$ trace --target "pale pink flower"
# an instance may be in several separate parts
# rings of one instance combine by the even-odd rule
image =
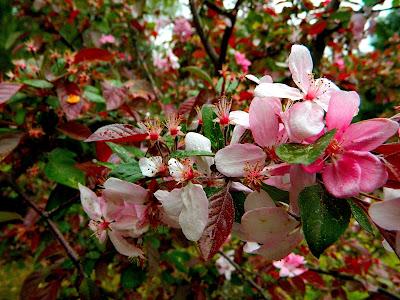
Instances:
[[[157,174],[166,170],[166,168],[165,164],[164,164],[161,156],[155,156],[153,157],[143,157],[139,159],[139,166],[141,171],[144,176],[149,177],[153,177],[157,175]]]
[[[225,257],[221,256],[216,260],[216,266],[219,274],[225,276],[226,280],[230,280],[231,279],[231,275],[235,270],[235,269],[232,265]],[[230,250],[225,253],[232,261],[234,258],[234,250]]]
[[[103,34],[102,35],[99,40],[100,44],[115,44],[116,40],[114,36],[110,34],[107,35]]]
[[[170,174],[173,178],[173,179],[179,183],[183,183],[191,180],[195,178],[196,174],[196,173],[193,167],[193,162],[191,159],[187,159],[180,161],[174,158],[171,158],[168,162],[168,167]]]
[[[179,189],[175,189],[170,192],[169,191],[159,190],[154,193],[154,195],[162,204],[163,214],[163,219],[165,223],[172,227],[181,228],[183,233],[189,241],[198,241],[202,235],[208,221],[208,199],[201,185],[189,182],[185,187]]]
[[[357,13],[353,14],[350,20],[350,24],[349,25],[354,38],[354,39],[358,41],[362,39],[364,34],[364,28],[367,21],[367,20],[363,13]]]
[[[137,185],[114,178],[109,178],[104,184],[105,189],[100,198],[92,191],[86,187],[79,184],[79,188],[81,195],[81,202],[84,210],[90,218],[89,227],[93,230],[95,235],[103,244],[108,236],[118,252],[129,257],[143,256],[143,252],[129,239],[136,238],[143,234],[148,229],[145,210],[147,207],[142,204],[146,201],[148,194],[147,190]]]
[[[188,132],[185,137],[185,151],[204,151],[212,153],[211,146],[211,141],[204,136],[198,133],[192,132]],[[211,173],[210,167],[214,164],[214,158],[205,156],[195,156],[191,158],[196,162],[197,170],[203,174],[210,175]]]
[[[276,268],[280,269],[279,273],[280,277],[295,277],[302,274],[308,270],[304,266],[306,262],[304,257],[300,255],[297,255],[291,252],[288,256],[278,261],[274,261],[273,264]]]
[[[322,171],[322,176],[324,184],[328,191],[335,196],[342,198],[354,196],[362,192],[372,192],[385,184],[388,175],[384,164],[374,155],[369,152],[373,150],[382,144],[389,138],[396,133],[399,127],[398,123],[389,119],[377,118],[350,124],[355,113],[358,109],[359,101],[359,96],[354,92],[337,91],[333,93],[326,116],[326,124],[328,130],[337,129],[335,136],[326,150],[325,165]],[[330,162],[326,161],[328,158]]]
[[[176,36],[178,37],[181,42],[185,42],[189,40],[193,33],[193,29],[190,23],[187,19],[183,18],[177,18],[174,23],[174,27],[173,31]]]
[[[234,54],[236,63],[241,67],[242,71],[242,72],[247,73],[248,71],[249,65],[250,67],[251,63],[246,57],[245,54],[238,52],[240,51],[235,51],[235,53]]]
[[[307,48],[301,45],[293,45],[289,57],[288,61],[293,80],[298,87],[297,89],[280,83],[264,82],[259,84],[255,89],[255,95],[258,97],[270,97],[287,98],[293,100],[303,100],[305,101],[294,104],[287,113],[287,128],[294,141],[301,141],[317,134],[324,128],[323,116],[328,107],[330,98],[333,91],[338,90],[338,87],[329,80],[325,78],[314,79],[313,72],[313,64],[310,52]]]
[[[268,194],[261,189],[260,192],[254,191],[247,196],[244,205],[245,213],[242,217],[240,226],[238,232],[241,239],[252,243],[246,246],[246,252],[258,254],[263,256],[270,260],[276,260],[286,256],[295,249],[302,239],[302,235],[298,227],[299,223],[290,216],[283,207],[276,207],[274,202]]]

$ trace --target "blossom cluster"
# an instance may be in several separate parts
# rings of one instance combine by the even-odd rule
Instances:
[[[219,249],[231,232],[247,243],[243,249],[249,253],[259,254],[274,262],[289,256],[304,238],[299,203],[299,194],[307,187],[322,183],[328,194],[338,201],[364,193],[371,193],[384,186],[388,178],[387,168],[381,158],[372,151],[396,134],[399,128],[398,123],[390,119],[378,118],[352,123],[359,110],[360,99],[356,91],[343,91],[327,78],[314,78],[312,58],[308,49],[301,45],[293,45],[288,60],[289,67],[295,87],[275,82],[267,75],[260,78],[249,74],[246,78],[255,83],[254,97],[247,110],[231,110],[232,102],[223,95],[215,105],[205,105],[190,126],[182,126],[183,116],[176,114],[167,116],[165,124],[156,119],[140,123],[130,131],[119,125],[100,129],[92,135],[108,135],[108,140],[120,138],[144,136],[140,142],[147,154],[137,161],[142,177],[136,184],[115,178],[109,178],[97,195],[86,187],[80,186],[82,205],[91,220],[89,225],[101,242],[108,236],[119,253],[129,256],[142,256],[143,252],[138,245],[138,238],[152,226],[164,225],[179,229],[188,240],[198,242],[202,253],[215,253],[215,244]],[[399,230],[399,203],[398,199],[372,205],[370,209],[371,216],[378,226],[392,230]],[[233,200],[229,193],[245,193],[242,215],[234,222]],[[265,186],[288,192],[288,201],[277,200],[265,190]],[[275,263],[284,276],[294,276],[304,269],[286,269],[287,260]],[[210,196],[209,189],[214,188],[218,191]],[[208,118],[210,110],[212,114],[211,125]],[[88,142],[97,140],[89,137]]]

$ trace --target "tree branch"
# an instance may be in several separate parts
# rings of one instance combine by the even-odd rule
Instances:
[[[12,188],[27,204],[29,206],[42,218],[43,218],[51,232],[52,232],[58,241],[65,250],[68,256],[72,261],[78,270],[81,276],[86,277],[85,273],[81,264],[79,256],[76,251],[75,251],[64,237],[58,228],[58,226],[51,220],[48,212],[43,211],[37,205],[9,176],[5,175],[8,183]]]
[[[220,7],[213,2],[208,0],[205,0],[204,3],[207,7],[213,10],[218,13],[218,14],[223,15],[229,18],[231,18],[232,14],[228,11]]]
[[[262,287],[261,287],[256,283],[243,271],[241,267],[222,251],[218,251],[218,253],[226,259],[242,276],[246,281],[250,283],[260,294],[263,298],[263,299],[270,299],[266,296],[265,292]]]

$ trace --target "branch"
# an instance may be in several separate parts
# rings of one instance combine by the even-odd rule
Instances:
[[[334,271],[322,270],[318,268],[308,267],[309,270],[321,274],[330,276],[346,281],[352,281],[357,282],[363,285],[364,286],[363,282],[357,279],[352,275],[350,275],[338,272],[339,271]],[[387,296],[392,299],[400,300],[400,297],[391,292],[384,288],[380,287],[378,287],[377,291]]]
[[[42,211],[32,199],[9,177],[7,177],[7,182],[13,189],[40,217],[44,219],[47,225],[50,230],[54,235],[58,241],[65,250],[68,256],[72,261],[78,270],[82,277],[86,276],[82,266],[80,262],[79,256],[64,237],[58,228],[58,226],[51,220],[48,212]]]
[[[263,298],[263,299],[270,299],[266,296],[265,292],[262,287],[261,287],[256,283],[249,277],[247,275],[241,268],[241,267],[222,251],[218,251],[218,253],[222,256],[239,272],[247,282],[249,282],[260,294]]]
[[[209,42],[206,36],[200,21],[200,17],[197,10],[195,5],[194,0],[189,0],[190,9],[192,14],[193,22],[195,26],[197,32],[207,53],[211,60],[214,65],[215,71],[218,72],[219,70],[218,66],[219,58],[215,50],[211,44]]]
[[[204,3],[207,7],[213,10],[218,13],[218,14],[223,15],[229,18],[231,18],[232,14],[228,11],[220,7],[213,2],[209,1],[210,0],[205,0]]]

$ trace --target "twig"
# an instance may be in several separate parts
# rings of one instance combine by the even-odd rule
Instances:
[[[334,271],[322,270],[318,268],[308,267],[308,270],[313,271],[317,273],[330,276],[346,281],[352,281],[357,282],[363,285],[365,284],[361,281],[355,278],[354,276],[338,272],[339,271]],[[384,294],[392,299],[399,300],[400,300],[400,297],[384,288],[380,287],[378,287],[377,291],[383,294]]]
[[[360,196],[361,195],[365,197],[373,199],[377,201],[383,201],[382,199],[373,195],[365,194],[367,193],[360,192]]]
[[[50,217],[54,215],[56,213],[62,209],[67,207],[76,201],[79,197],[79,195],[78,194],[74,196],[61,204],[57,207],[48,211],[44,211],[42,212],[46,214]]]
[[[261,287],[256,283],[248,276],[247,275],[238,264],[231,259],[222,251],[218,251],[218,253],[226,259],[242,276],[247,281],[262,295],[263,299],[270,299],[266,296],[265,292],[262,287]]]
[[[22,190],[12,179],[8,177],[7,181],[12,188],[36,213],[44,219],[50,230],[65,250],[68,256],[72,261],[78,270],[82,277],[86,276],[82,266],[80,263],[80,259],[79,256],[64,237],[58,228],[58,226],[50,219],[49,212],[42,211],[32,199],[27,195]]]
[[[219,59],[218,55],[213,47],[209,42],[202,27],[199,14],[195,5],[194,0],[189,0],[189,4],[192,15],[194,25],[203,45],[215,68],[216,73],[217,72],[219,71],[218,64]]]
[[[204,3],[207,7],[213,10],[218,13],[218,14],[223,15],[229,18],[231,18],[232,14],[228,11],[215,4],[214,2],[207,0],[205,0]]]

